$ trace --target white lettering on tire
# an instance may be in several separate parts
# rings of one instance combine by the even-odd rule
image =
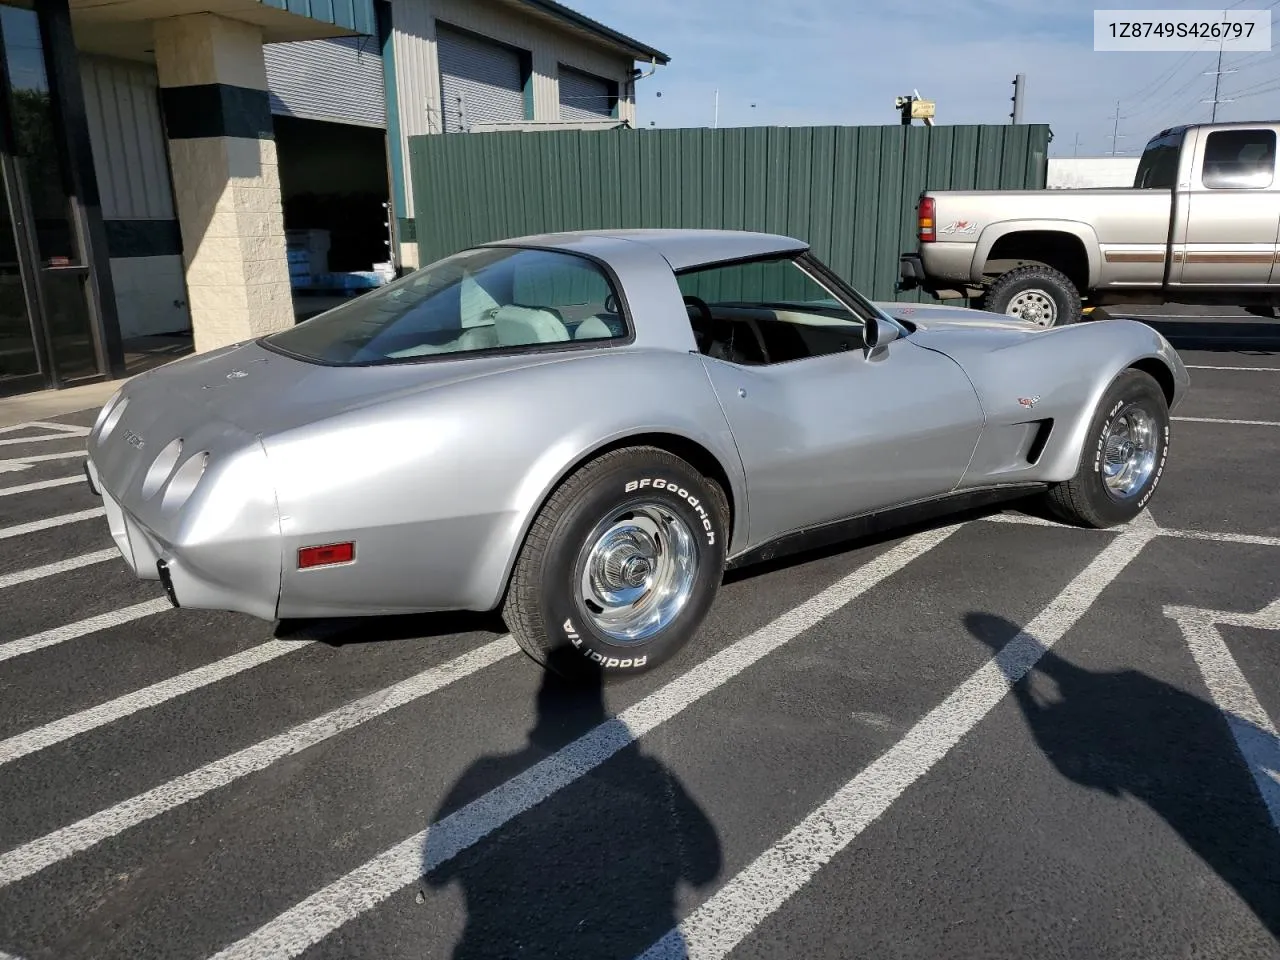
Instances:
[[[633,480],[626,483],[624,492],[630,493],[640,489],[651,487],[655,489],[664,489],[674,494],[687,502],[699,516],[709,545],[714,545],[716,541],[716,536],[711,517],[698,498],[691,496],[688,490],[671,481],[660,479],[647,478],[640,480]]]
[[[1149,487],[1137,503],[1135,510],[1140,513],[1152,497],[1160,481],[1166,464],[1170,435],[1170,426],[1166,423],[1162,429],[1160,458],[1153,474],[1149,481]],[[1094,472],[1100,475],[1104,450],[1104,442],[1115,414],[1128,402],[1121,398],[1110,410],[1102,428],[1099,432],[1095,453]]]
[[[1163,434],[1161,448],[1161,455],[1147,491],[1140,500],[1138,504],[1138,511],[1142,510],[1153,495],[1160,481],[1164,469],[1168,451],[1170,430],[1169,425],[1166,424],[1163,429]]]
[[[570,619],[566,619],[562,626],[567,637],[575,648],[579,649],[586,657],[595,663],[607,669],[614,668],[620,669],[643,667],[647,662],[647,655],[638,657],[626,658],[607,657],[590,649],[584,648],[582,638]]]

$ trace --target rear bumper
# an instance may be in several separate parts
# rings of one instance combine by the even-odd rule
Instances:
[[[921,256],[917,253],[912,252],[900,254],[899,268],[900,278],[898,285],[899,290],[911,290],[922,286],[925,279],[924,265]]]
[[[102,499],[111,536],[119,553],[136,578],[160,582],[174,607],[240,612],[266,620],[275,620],[279,596],[278,584],[255,579],[251,571],[238,583],[226,582],[225,575],[215,578],[202,570],[199,557],[187,557],[181,548],[168,542],[127,510],[105,486],[93,460],[89,458],[85,463],[85,472],[89,488]],[[279,550],[277,540],[260,544],[263,550]],[[227,564],[215,563],[220,572],[225,571]]]

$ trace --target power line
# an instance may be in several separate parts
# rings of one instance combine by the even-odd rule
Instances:
[[[1195,50],[1187,53],[1171,68],[1144,87],[1129,95],[1128,99],[1133,100],[1139,99],[1149,93],[1153,92],[1170,79],[1195,56]]]

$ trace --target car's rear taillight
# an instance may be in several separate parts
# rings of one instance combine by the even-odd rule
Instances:
[[[919,203],[918,212],[918,238],[920,242],[932,242],[936,239],[935,232],[935,202],[933,198],[927,197],[922,197]]]

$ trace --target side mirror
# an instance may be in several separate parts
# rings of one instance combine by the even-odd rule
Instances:
[[[874,350],[884,346],[900,337],[900,331],[896,325],[885,322],[879,318],[872,316],[865,325],[864,334],[864,342],[868,348]]]

